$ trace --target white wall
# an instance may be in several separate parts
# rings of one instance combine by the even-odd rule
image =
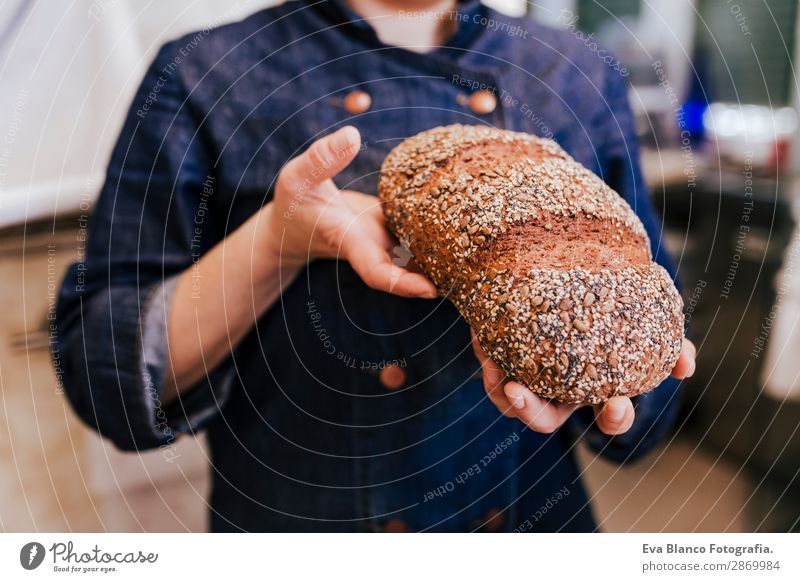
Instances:
[[[278,0],[147,0],[50,0],[35,3],[6,43],[0,47],[0,226],[53,214],[57,210],[75,208],[82,197],[93,198],[133,93],[156,50],[164,41],[191,30],[238,19]],[[0,31],[9,22],[23,0],[15,0],[0,4]]]

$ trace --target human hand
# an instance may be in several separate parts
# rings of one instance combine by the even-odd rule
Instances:
[[[399,245],[387,230],[379,202],[376,197],[352,191],[340,191],[332,179],[353,161],[360,149],[360,135],[356,128],[347,126],[314,142],[306,151],[288,162],[279,174],[273,201],[264,208],[269,244],[285,266],[301,266],[317,258],[346,259],[364,282],[372,288],[402,296],[432,298],[437,296],[437,289],[425,276],[412,270],[412,266],[403,266],[392,260],[390,252]]]
[[[488,358],[481,348],[473,330],[472,337],[473,349],[483,369],[484,388],[489,398],[503,415],[517,418],[533,430],[542,433],[552,433],[565,423],[574,411],[586,405],[565,404],[545,399],[537,395],[524,386],[514,381],[508,381],[505,374],[500,367]],[[635,417],[633,405],[630,398],[622,396],[614,396],[601,405],[593,406],[597,425],[603,433],[610,435],[622,434],[630,429]],[[681,352],[678,360],[672,371],[672,376],[680,379],[689,377],[694,373],[696,349],[692,342],[684,338]]]

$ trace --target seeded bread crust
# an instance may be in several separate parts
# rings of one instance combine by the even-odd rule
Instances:
[[[510,376],[541,396],[569,403],[600,403],[615,395],[633,396],[651,390],[668,376],[679,356],[683,334],[683,303],[666,270],[652,261],[647,233],[630,206],[598,177],[575,161],[555,142],[530,135],[479,126],[450,125],[426,131],[409,138],[393,149],[382,164],[379,191],[388,227],[412,253],[416,262],[473,328],[485,353]]]

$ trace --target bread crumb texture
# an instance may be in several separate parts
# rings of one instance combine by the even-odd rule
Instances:
[[[443,295],[450,299],[475,332],[484,351],[510,376],[541,396],[569,403],[600,403],[615,395],[633,396],[651,390],[667,377],[679,357],[683,334],[683,302],[667,272],[653,261],[646,232],[630,206],[600,178],[571,158],[556,142],[527,134],[479,126],[452,125],[428,130],[406,140],[391,151],[382,165],[379,192],[388,226]]]

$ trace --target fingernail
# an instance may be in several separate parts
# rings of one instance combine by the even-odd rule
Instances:
[[[345,150],[354,146],[357,140],[357,130],[351,126],[347,126],[334,133],[332,139],[334,148],[337,150]]]
[[[519,390],[515,390],[507,391],[506,395],[514,408],[519,410],[524,408],[526,403],[525,402],[524,393],[521,389]]]
[[[691,363],[689,370],[686,376],[687,378],[692,377],[696,370],[696,362],[693,360]]]
[[[609,405],[607,414],[609,421],[616,424],[621,423],[624,419],[625,415],[625,411],[624,407],[620,406],[613,406]]]

